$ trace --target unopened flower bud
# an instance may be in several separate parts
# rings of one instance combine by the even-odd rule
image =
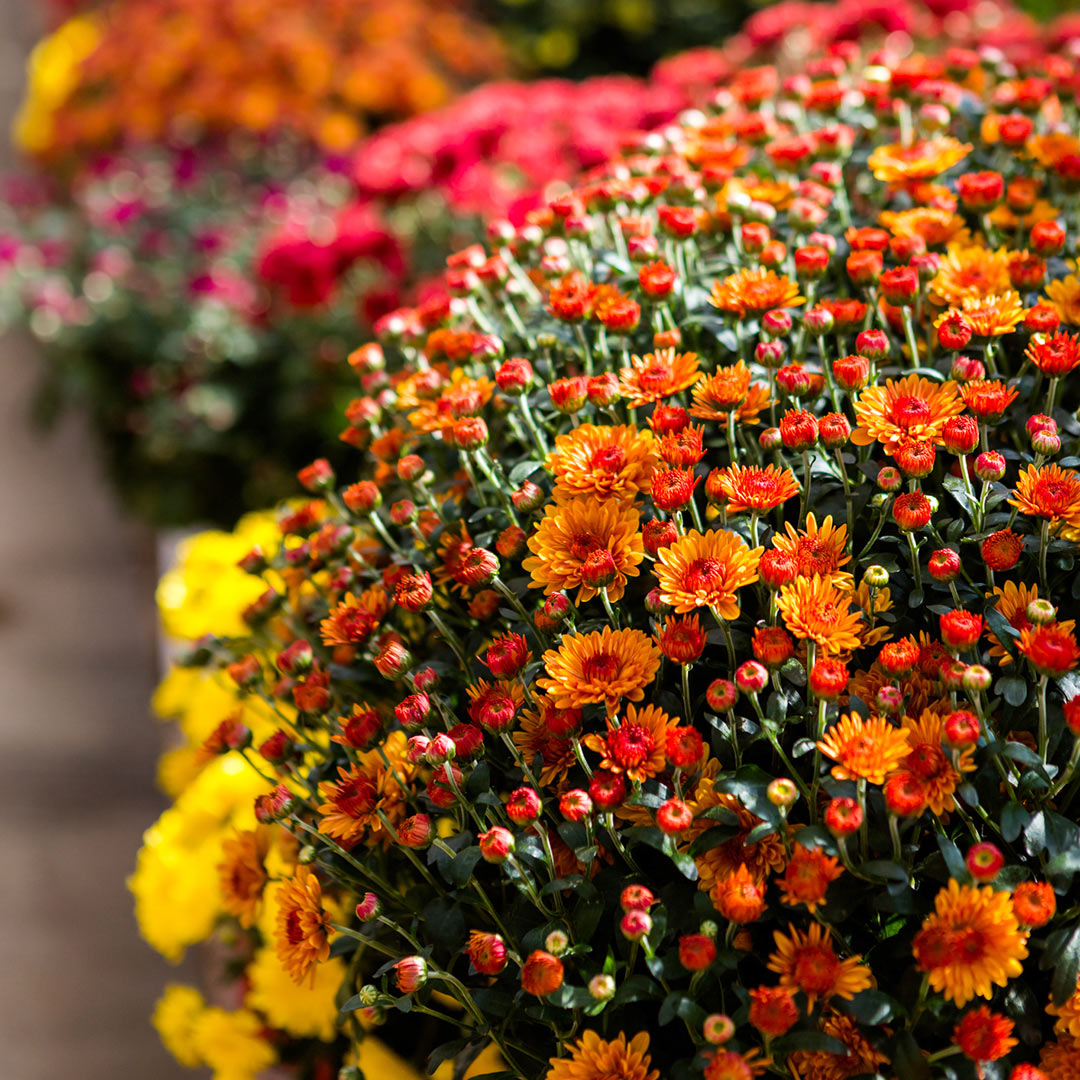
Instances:
[[[564,930],[557,929],[549,932],[545,939],[544,948],[550,953],[555,956],[561,956],[569,948],[570,942],[568,934]]]
[[[599,974],[592,977],[589,982],[588,989],[590,996],[596,1001],[607,1001],[614,997],[616,990],[616,984],[614,979],[611,975]]]

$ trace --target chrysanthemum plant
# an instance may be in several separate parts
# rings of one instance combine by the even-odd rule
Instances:
[[[301,983],[332,956],[346,959],[340,1031],[399,1013],[436,1020],[445,1036],[431,1066],[497,1046],[508,1076],[554,1080],[739,1080],[767,1073],[799,1078],[1075,1080],[1080,1074],[1080,829],[1076,824],[1080,722],[1075,631],[1080,503],[1076,417],[1080,281],[1070,274],[1080,175],[1074,61],[1048,53],[1020,73],[991,55],[868,56],[840,47],[782,83],[772,68],[743,71],[701,111],[629,149],[516,231],[495,221],[489,243],[450,257],[446,299],[392,315],[352,358],[366,394],[348,410],[357,473],[340,479],[318,460],[300,474],[313,501],[282,518],[283,547],[244,560],[269,586],[247,613],[248,637],[203,640],[190,662],[226,670],[240,692],[277,710],[280,728],[263,742],[230,718],[206,741],[205,752],[240,753],[276,787],[255,813],[301,843],[286,884],[268,884],[256,857],[235,847],[222,881],[237,881],[239,910],[274,895],[279,959]]]

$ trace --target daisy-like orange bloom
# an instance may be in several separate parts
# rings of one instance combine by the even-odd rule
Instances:
[[[726,421],[728,414],[746,402],[751,386],[751,372],[743,361],[739,360],[736,364],[718,368],[695,385],[692,391],[693,403],[689,411],[691,416],[699,419]]]
[[[772,270],[760,266],[740,270],[724,279],[713,283],[710,301],[711,305],[726,313],[740,317],[756,316],[773,309],[795,307],[805,302],[805,298],[800,295],[798,284]]]
[[[781,587],[777,603],[787,629],[797,638],[814,641],[825,653],[832,654],[852,651],[860,647],[862,626],[860,613],[852,608],[850,592],[845,592],[827,578],[814,577],[809,579],[801,578]]]
[[[908,439],[943,445],[942,432],[948,420],[965,410],[955,382],[936,383],[913,374],[898,380],[887,380],[885,386],[867,387],[854,403],[857,425],[850,440],[857,445],[864,446],[879,440],[888,454],[893,455],[902,441]]]
[[[917,720],[907,716],[903,718],[902,727],[908,734],[909,752],[902,762],[902,769],[920,779],[927,796],[927,806],[936,816],[955,808],[954,792],[962,781],[963,774],[974,770],[973,747],[967,746],[956,754],[956,766],[943,748],[944,718],[935,711],[925,710]]]
[[[521,712],[519,721],[511,735],[514,744],[527,762],[533,762],[538,753],[541,757],[540,784],[544,786],[558,786],[577,762],[572,741],[568,736],[572,727],[559,726],[558,722],[553,723],[548,719],[551,713],[565,715],[551,705],[550,699],[542,695],[534,695],[538,704],[538,710],[525,710]]]
[[[962,243],[967,241],[968,235],[963,218],[953,211],[927,207],[917,207],[906,211],[883,211],[879,217],[880,223],[897,237],[921,237],[929,249],[943,246],[951,242]]]
[[[443,387],[436,398],[420,402],[419,407],[409,414],[408,418],[414,429],[423,433],[431,433],[449,428],[459,419],[479,415],[493,396],[496,385],[486,377],[475,379],[468,376],[463,369],[457,368],[452,372],[449,385]]]
[[[759,1049],[752,1049],[744,1054],[731,1050],[719,1048],[712,1051],[704,1071],[704,1080],[753,1080],[764,1072],[772,1062],[772,1058],[761,1058]]]
[[[935,911],[927,916],[913,942],[913,953],[920,969],[928,973],[931,987],[960,1008],[975,997],[991,998],[994,986],[1002,986],[1022,973],[1022,961],[1028,957],[1025,932],[1021,930],[1008,892],[959,884],[954,878],[935,897]]]
[[[1007,501],[1023,514],[1048,520],[1053,531],[1080,529],[1080,474],[1063,468],[1055,463],[1050,463],[1038,468],[1030,464],[1020,471],[1013,499]]]
[[[800,576],[810,578],[815,575],[846,588],[851,586],[853,580],[851,574],[840,569],[851,561],[846,552],[848,526],[842,524],[834,527],[831,515],[826,517],[819,527],[814,514],[810,512],[807,516],[805,530],[798,530],[789,522],[785,524],[785,532],[776,534],[773,540],[773,547],[796,560]]]
[[[1059,623],[1035,626],[1023,630],[1017,643],[1017,649],[1031,664],[1039,674],[1059,678],[1075,668],[1080,660],[1080,650],[1072,630]]]
[[[360,841],[389,843],[393,838],[387,831],[379,812],[395,825],[407,816],[407,792],[403,791],[397,778],[408,783],[416,773],[416,767],[409,762],[406,752],[407,740],[404,731],[394,731],[388,735],[382,747],[387,760],[375,749],[359,755],[357,762],[338,769],[339,779],[319,783],[319,794],[325,801],[318,807],[320,832],[338,841],[342,847],[350,848]]]
[[[1003,586],[995,586],[990,594],[997,597],[995,607],[1019,633],[1032,628],[1026,609],[1031,602],[1039,598],[1038,585],[1006,581]],[[990,644],[989,653],[1002,667],[1012,663],[1012,658],[992,630],[987,630],[987,637]],[[1074,630],[1075,622],[1070,620],[1057,623],[1068,631]]]
[[[576,496],[588,496],[594,499],[616,499],[630,502],[640,492],[650,492],[652,474],[657,464],[653,433],[630,425],[613,427],[583,424],[569,433],[555,437],[555,448],[548,456],[547,465],[556,478],[555,496],[566,500]]]
[[[765,886],[750,871],[743,862],[733,871],[716,879],[710,890],[710,897],[716,910],[727,920],[740,924],[747,924],[756,921],[764,912],[767,906],[765,899]]]
[[[919,141],[908,148],[898,143],[879,146],[870,155],[867,164],[877,180],[889,183],[901,183],[912,181],[932,179],[956,165],[971,152],[972,146],[949,136],[941,136]]]
[[[1080,278],[1074,275],[1070,275],[1062,279],[1056,279],[1049,282],[1046,286],[1046,297],[1055,309],[1063,322],[1072,325],[1080,325]]]
[[[631,782],[641,783],[663,771],[666,765],[666,748],[668,732],[679,725],[681,719],[671,717],[659,708],[649,704],[640,710],[630,703],[625,717],[617,727],[609,717],[606,735],[588,734],[582,742],[589,749],[604,756],[600,767],[613,773],[624,773]]]
[[[1077,987],[1074,993],[1061,1006],[1055,1006],[1052,1002],[1048,1004],[1046,1010],[1048,1014],[1055,1017],[1054,1032],[1060,1035],[1066,1034],[1076,1038],[1080,1038],[1080,980],[1078,980]]]
[[[889,1059],[871,1045],[852,1018],[846,1015],[829,1012],[823,1018],[821,1029],[823,1033],[841,1042],[847,1048],[844,1054],[821,1051],[797,1050],[788,1055],[787,1064],[794,1080],[848,1080],[852,1077],[875,1074],[881,1065],[889,1065]]]
[[[813,922],[805,933],[790,923],[787,935],[775,930],[773,937],[778,950],[769,957],[768,968],[780,975],[780,984],[793,990],[800,990],[807,996],[807,1008],[812,1011],[818,998],[827,1001],[833,997],[849,1000],[872,984],[871,972],[858,955],[842,960],[836,956],[831,939],[831,931]]]
[[[792,906],[804,904],[812,914],[824,901],[829,884],[844,873],[836,857],[828,856],[820,848],[809,848],[795,842],[792,849],[792,855],[780,884],[784,902]]]
[[[818,749],[827,757],[836,762],[831,771],[833,778],[840,780],[864,780],[880,786],[889,774],[895,770],[909,753],[910,731],[893,726],[885,718],[873,716],[865,720],[856,714],[845,714],[825,732],[823,739],[817,743]]]
[[[1008,386],[998,380],[976,379],[964,383],[960,389],[961,396],[969,409],[979,419],[994,422],[1001,418],[1008,407],[1018,396],[1018,390]]]
[[[333,609],[327,617],[320,622],[320,633],[324,644],[328,646],[361,644],[369,638],[389,610],[389,596],[381,586],[372,586],[358,597],[349,592]]]
[[[1061,132],[1046,134],[1034,134],[1028,138],[1025,146],[1026,152],[1045,168],[1051,169],[1066,157],[1080,152],[1080,139],[1073,135]]]
[[[595,565],[598,554],[609,553],[612,561],[603,560],[608,569],[613,564],[616,577],[607,585],[609,599],[616,602],[623,596],[628,577],[638,577],[638,567],[644,558],[639,512],[632,504],[611,500],[599,502],[591,498],[564,500],[545,507],[545,515],[528,541],[528,548],[534,554],[523,561],[522,566],[531,576],[530,588],[544,588],[545,596],[559,590],[578,590],[578,604],[587,602],[597,595],[598,589],[587,583]]]
[[[314,977],[315,966],[326,961],[330,954],[330,918],[322,906],[322,889],[319,880],[307,866],[301,864],[296,867],[293,878],[278,889],[276,896],[278,907],[276,930],[276,953],[283,967],[297,984],[302,984],[309,973]]]
[[[588,704],[605,703],[609,713],[613,713],[622,697],[637,702],[643,698],[645,688],[651,684],[659,667],[661,654],[651,637],[636,629],[613,630],[606,625],[603,630],[585,634],[564,635],[558,648],[546,651],[543,658],[547,677],[537,679],[537,685],[549,695],[557,709],[578,708]]]
[[[695,353],[677,353],[673,347],[649,353],[643,357],[631,356],[629,368],[623,368],[620,373],[620,391],[627,407],[634,408],[648,404],[676,394],[697,382],[703,376],[699,369],[699,356]]]
[[[622,1031],[611,1041],[604,1040],[595,1031],[587,1030],[571,1049],[568,1057],[552,1058],[545,1080],[658,1080],[659,1071],[651,1068],[651,1059],[649,1053],[649,1034],[642,1032],[628,1040]]]
[[[258,825],[255,830],[238,830],[235,836],[226,838],[222,844],[223,861],[217,866],[223,908],[237,919],[243,928],[250,928],[254,923],[268,878],[264,863],[270,844],[270,830]]]
[[[985,296],[966,296],[959,303],[952,306],[934,321],[935,329],[951,317],[959,314],[970,328],[975,337],[995,337],[1010,333],[1024,319],[1024,310],[1021,298],[1014,290]]]
[[[1080,366],[1080,337],[1060,332],[1037,340],[1033,340],[1026,351],[1025,356],[1044,374],[1052,378],[1057,378],[1067,374]]]
[[[938,304],[944,306],[959,305],[966,296],[984,297],[1006,292],[1012,288],[1008,269],[1009,253],[1005,248],[994,251],[982,247],[952,245],[941,262],[939,268],[929,287],[932,299]]]
[[[726,510],[730,514],[743,513],[760,514],[781,505],[799,493],[799,483],[789,468],[772,465],[764,466],[742,466],[735,464],[717,471],[714,478],[710,476],[707,491],[714,486],[727,500]]]
[[[740,611],[736,598],[737,590],[758,580],[757,569],[763,548],[750,549],[738,534],[722,530],[712,530],[704,534],[691,530],[670,546],[659,551],[655,569],[663,602],[672,606],[677,614],[685,614],[699,607],[710,607],[720,617],[731,622],[739,617]]]
[[[469,590],[460,580],[460,572],[466,558],[475,546],[464,522],[459,522],[457,529],[450,525],[441,533],[437,550],[438,560],[433,576],[436,583],[443,586],[452,582],[452,587],[467,594]]]
[[[751,383],[745,399],[734,412],[739,423],[752,426],[759,424],[759,417],[762,411],[769,407],[771,399],[768,386],[764,383]],[[690,411],[693,416],[693,406]]]
[[[1080,1068],[1077,1063],[1080,1059],[1080,1039],[1064,1038],[1055,1043],[1044,1046],[1040,1051],[1040,1067],[1045,1074],[1048,1080],[1080,1080]]]

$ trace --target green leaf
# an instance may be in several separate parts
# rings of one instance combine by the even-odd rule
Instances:
[[[964,858],[955,843],[943,834],[938,833],[936,838],[941,853],[951,876],[962,883],[968,881],[969,875]]]
[[[429,1075],[433,1074],[443,1062],[454,1058],[470,1044],[468,1039],[459,1039],[444,1044],[434,1049],[428,1057],[427,1070]]]
[[[1060,950],[1053,950],[1057,958],[1051,983],[1052,1000],[1056,1006],[1060,1006],[1076,992],[1078,976],[1080,976],[1080,925],[1076,925],[1068,934]],[[1049,942],[1047,952],[1050,953]]]
[[[619,987],[612,1001],[613,1005],[627,1004],[635,1001],[651,999],[659,996],[660,988],[650,979],[643,975],[634,975],[624,981]]]
[[[705,1010],[684,993],[678,992],[671,992],[665,999],[660,1008],[656,1022],[662,1027],[676,1018],[684,1019],[691,1028],[700,1029],[701,1025],[706,1017]]]
[[[796,1031],[776,1040],[771,1044],[774,1051],[785,1053],[798,1050],[807,1051],[816,1051],[842,1055],[847,1055],[848,1047],[841,1041],[822,1032],[816,1031]]]
[[[908,875],[904,867],[890,860],[873,860],[859,866],[862,872],[887,881],[901,882],[906,884],[908,880]]]
[[[447,872],[449,880],[457,886],[464,886],[471,880],[475,868],[481,857],[480,847],[475,845],[466,848],[455,856],[448,868]]]
[[[689,850],[691,856],[696,857],[727,842],[741,831],[735,826],[727,825],[717,825],[707,830],[694,841]]]
[[[1016,707],[1021,705],[1028,699],[1029,689],[1026,680],[1013,676],[1008,676],[999,680],[996,686],[996,692],[1002,695],[1009,705]]]
[[[884,992],[876,989],[867,989],[856,995],[851,1001],[844,1003],[838,1002],[842,1009],[861,1023],[874,1026],[886,1023],[901,1011],[900,1003]]]
[[[525,460],[514,466],[509,475],[509,482],[515,486],[519,486],[524,480],[543,467],[543,462],[535,460]]]
[[[913,1034],[906,1030],[898,1034],[893,1042],[892,1063],[892,1070],[898,1077],[902,1077],[906,1080],[931,1080],[931,1069]]]
[[[1001,817],[1002,835],[1007,842],[1011,843],[1016,840],[1031,819],[1031,814],[1020,803],[1009,800],[1003,808]]]
[[[696,881],[699,877],[697,866],[693,857],[684,852],[674,851],[671,855],[672,860],[684,877],[691,881]]]

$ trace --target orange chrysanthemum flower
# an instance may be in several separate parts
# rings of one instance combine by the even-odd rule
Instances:
[[[1051,169],[1065,158],[1080,152],[1080,139],[1074,135],[1062,132],[1054,132],[1047,134],[1034,134],[1028,138],[1024,148],[1042,167]]]
[[[919,968],[928,973],[931,987],[960,1008],[975,997],[991,998],[994,986],[1002,986],[1022,973],[1022,962],[1028,955],[1025,932],[1021,930],[1008,892],[959,884],[954,878],[939,891],[935,900],[935,911],[927,916],[913,942],[913,952]]]
[[[659,667],[661,655],[651,637],[636,629],[613,630],[606,625],[601,631],[563,636],[558,648],[546,651],[543,658],[547,677],[537,679],[537,685],[550,695],[556,708],[579,708],[587,704],[604,703],[612,714],[623,697],[639,702],[643,697],[645,687],[651,684]]]
[[[860,647],[862,626],[859,612],[852,609],[851,594],[843,591],[834,583],[825,578],[815,577],[809,579],[801,578],[781,587],[777,603],[787,629],[797,638],[814,641],[825,653],[834,654],[852,651]]]
[[[1075,668],[1080,660],[1080,649],[1072,629],[1058,623],[1035,626],[1023,630],[1017,643],[1017,649],[1039,674],[1056,678],[1060,678]]]
[[[1069,531],[1080,529],[1080,474],[1063,468],[1055,463],[1050,463],[1038,468],[1029,464],[1019,474],[1013,499],[1008,504],[1015,507],[1023,514],[1048,520],[1054,532],[1063,531],[1067,539]]]
[[[972,146],[949,136],[941,136],[919,141],[906,147],[898,142],[877,147],[870,155],[867,164],[876,179],[889,183],[902,183],[911,181],[932,179],[956,165],[971,152]]]
[[[848,527],[842,524],[834,527],[831,515],[826,517],[819,527],[814,514],[807,514],[805,530],[796,530],[790,522],[785,523],[785,532],[775,534],[772,545],[779,551],[793,558],[798,566],[799,575],[806,578],[818,576],[844,588],[850,587],[853,580],[851,574],[841,569],[850,561],[850,556],[846,554]]]
[[[745,1053],[719,1048],[711,1053],[704,1070],[704,1080],[753,1080],[764,1072],[772,1062],[772,1058],[760,1058],[760,1051],[755,1048]]]
[[[628,1041],[624,1033],[609,1041],[602,1039],[595,1031],[587,1030],[571,1049],[569,1056],[550,1059],[550,1067],[544,1080],[658,1080],[659,1071],[651,1068],[651,1059],[649,1053],[649,1034],[642,1032]]]
[[[728,414],[746,402],[751,385],[751,373],[743,361],[739,360],[736,364],[718,368],[695,385],[692,392],[694,402],[689,411],[691,416],[699,419],[726,421]]]
[[[276,931],[276,953],[284,968],[296,984],[302,984],[309,973],[313,976],[316,964],[325,962],[330,956],[330,918],[322,906],[322,890],[319,880],[307,866],[301,864],[296,867],[293,878],[278,889],[276,896],[278,907]]]
[[[688,613],[699,607],[711,607],[719,617],[729,621],[737,619],[740,613],[736,595],[739,589],[757,580],[757,568],[763,548],[759,547],[752,549],[735,533],[722,530],[712,530],[703,534],[692,529],[672,545],[659,551],[655,569],[663,602],[670,605],[680,614]]]
[[[1031,628],[1032,624],[1027,616],[1027,608],[1030,603],[1039,598],[1038,585],[1006,581],[1003,586],[995,586],[989,595],[996,596],[995,607],[1019,634]],[[1012,658],[993,631],[988,629],[989,655],[1003,667],[1012,663]],[[1065,620],[1055,624],[1070,633],[1075,627],[1075,621]]]
[[[1062,279],[1051,280],[1046,286],[1046,296],[1050,303],[1055,309],[1063,322],[1072,325],[1080,325],[1080,278],[1074,275],[1070,275]]]
[[[975,1008],[964,1015],[954,1029],[953,1039],[967,1057],[975,1062],[995,1061],[1006,1055],[1019,1041],[1011,1036],[1014,1026],[1013,1021],[999,1013],[992,1012],[986,1005]]]
[[[936,383],[913,374],[898,380],[887,380],[884,387],[867,387],[855,402],[857,426],[851,437],[852,442],[861,447],[880,440],[887,454],[893,455],[903,440],[908,439],[943,445],[942,432],[948,420],[965,410],[955,382]]]
[[[915,775],[921,782],[925,791],[927,806],[936,816],[955,808],[954,792],[962,781],[962,774],[974,770],[973,748],[969,746],[955,753],[955,765],[943,748],[944,718],[935,711],[925,710],[917,720],[907,716],[902,720],[902,727],[908,734],[909,752],[902,762],[903,769]]]
[[[744,401],[734,412],[739,423],[752,426],[759,423],[759,417],[762,411],[769,407],[771,400],[768,384],[763,383],[751,383]],[[694,415],[694,406],[690,408],[691,415]]]
[[[630,703],[625,717],[618,726],[609,717],[606,735],[590,734],[582,740],[587,748],[603,755],[600,767],[614,773],[623,773],[633,782],[640,783],[661,773],[666,765],[666,749],[668,732],[679,725],[680,719],[669,715],[652,704],[638,710]]]
[[[1040,1051],[1040,1067],[1045,1074],[1048,1080],[1080,1080],[1080,1039],[1064,1038],[1055,1043],[1044,1046]]]
[[[754,515],[766,512],[782,504],[799,493],[799,483],[789,468],[772,465],[764,467],[734,465],[718,470],[714,477],[709,478],[707,490],[714,488],[727,499],[726,511],[730,514],[749,512]]]
[[[545,515],[528,541],[528,548],[534,554],[524,560],[521,567],[531,575],[530,587],[544,589],[545,596],[557,591],[578,589],[577,603],[585,603],[597,596],[595,569],[597,553],[607,552],[611,557],[610,563],[604,560],[609,572],[613,565],[615,577],[607,585],[609,600],[616,601],[623,597],[628,577],[638,577],[638,567],[644,558],[639,511],[631,504],[611,500],[600,502],[590,498],[564,500],[545,507]]]
[[[630,358],[630,367],[622,369],[620,373],[620,391],[627,407],[634,408],[652,403],[680,392],[698,381],[703,376],[699,369],[699,356],[695,353],[677,353],[673,347],[649,353],[642,357],[634,356]]]
[[[350,848],[360,841],[389,843],[393,836],[388,835],[381,814],[395,825],[407,815],[407,793],[400,787],[399,778],[408,784],[417,769],[408,760],[406,752],[406,737],[404,731],[394,731],[388,735],[382,747],[360,754],[356,762],[338,769],[338,779],[319,783],[319,794],[325,801],[317,808],[320,815],[319,831],[337,840],[343,847]]]
[[[735,870],[717,879],[710,890],[710,897],[716,910],[727,920],[740,924],[747,924],[756,921],[764,912],[767,906],[765,899],[765,886],[753,875],[745,864],[740,864]]]
[[[374,586],[364,591],[359,597],[349,593],[333,608],[327,618],[320,622],[320,633],[324,644],[328,646],[362,644],[370,637],[388,611],[390,604],[386,591],[380,586]]]
[[[1009,253],[1005,248],[994,251],[982,247],[953,245],[941,261],[938,271],[929,286],[932,299],[941,306],[960,305],[966,297],[984,297],[1008,292],[1012,287],[1008,269]]]
[[[1077,336],[1059,332],[1031,342],[1026,350],[1025,355],[1039,371],[1051,378],[1058,378],[1069,373],[1080,366],[1080,340]]]
[[[238,919],[243,928],[250,928],[254,923],[268,878],[264,863],[270,844],[270,830],[258,825],[255,830],[238,830],[234,836],[226,838],[222,844],[223,861],[217,866],[223,909]]]
[[[434,400],[422,400],[417,408],[409,414],[409,421],[415,430],[424,433],[431,433],[448,429],[459,419],[479,415],[491,399],[496,388],[494,382],[485,377],[474,379],[468,376],[462,368],[456,368],[451,374],[450,383],[444,386]]]
[[[628,425],[614,427],[583,424],[569,433],[556,437],[554,450],[548,456],[547,464],[556,479],[555,496],[566,500],[576,496],[632,501],[639,492],[648,492],[651,487],[651,476],[657,464],[653,433]]]
[[[792,849],[792,856],[779,883],[784,902],[792,906],[804,904],[812,914],[824,901],[829,884],[842,875],[844,871],[836,857],[828,856],[820,848],[810,848],[796,842]]]
[[[780,975],[780,984],[806,994],[808,1009],[812,1011],[818,998],[827,1001],[833,997],[849,1000],[872,984],[871,972],[858,955],[842,960],[837,957],[833,948],[830,930],[813,922],[805,933],[790,923],[787,935],[775,930],[773,937],[778,950],[769,957],[768,968]]]
[[[1080,1038],[1080,980],[1078,980],[1076,991],[1064,1002],[1060,1006],[1056,1006],[1051,1002],[1047,1007],[1046,1012],[1055,1018],[1054,1030],[1057,1035],[1069,1035],[1075,1038]]]
[[[980,419],[995,422],[1002,416],[1010,404],[1017,398],[1019,391],[1013,387],[1009,387],[998,380],[976,379],[967,382],[960,387],[961,396],[972,413]]]
[[[713,306],[726,313],[741,317],[760,315],[768,310],[798,306],[806,301],[800,294],[798,284],[785,276],[763,267],[754,267],[740,270],[724,279],[713,283],[710,302]]]
[[[519,723],[513,731],[511,737],[515,745],[526,761],[533,762],[539,753],[541,760],[539,783],[544,786],[558,786],[576,763],[574,747],[564,728],[558,730],[548,719],[550,712],[559,713],[545,695],[534,695],[539,709],[521,711]]]
[[[954,304],[934,321],[935,329],[951,318],[960,315],[975,337],[995,337],[1010,333],[1024,319],[1024,309],[1020,295],[1011,289],[1000,293],[984,296],[967,296],[958,304]]]
[[[829,1012],[823,1017],[822,1032],[846,1046],[846,1053],[842,1054],[825,1051],[794,1051],[788,1055],[787,1064],[794,1080],[848,1080],[853,1077],[878,1073],[880,1066],[889,1064],[889,1059],[872,1045],[860,1030],[857,1023],[850,1016]]]
[[[967,241],[968,236],[963,217],[949,210],[927,207],[917,207],[906,211],[883,211],[879,217],[880,223],[898,237],[921,237],[929,250],[954,242],[959,244]]]
[[[840,780],[864,780],[877,785],[883,784],[887,776],[897,768],[909,752],[910,731],[893,726],[885,718],[873,716],[865,720],[856,714],[845,714],[825,732],[823,739],[817,743],[818,749],[827,757],[836,762],[831,771],[834,778]]]

